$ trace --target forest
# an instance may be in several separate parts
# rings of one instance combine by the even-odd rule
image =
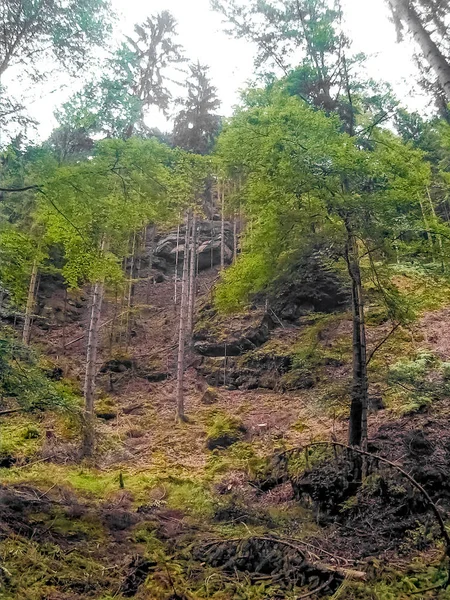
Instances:
[[[177,19],[169,10],[151,11],[126,35],[119,35],[114,0],[0,0],[0,600],[319,600],[450,600],[450,8],[449,0],[383,0],[399,48],[409,49],[425,106],[416,112],[387,80],[370,77],[369,56],[355,51],[348,25],[349,7],[340,0],[209,0],[227,36],[254,48],[253,77],[240,92],[239,102],[226,117],[211,66],[189,55],[181,44]],[[70,93],[55,109],[53,130],[42,137],[25,88],[43,89],[63,76]],[[168,126],[156,126],[155,110]]]

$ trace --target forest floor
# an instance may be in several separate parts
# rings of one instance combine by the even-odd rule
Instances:
[[[365,485],[354,489],[342,480],[354,460],[343,451],[315,450],[294,455],[303,470],[308,466],[309,478],[299,478],[293,464],[274,464],[271,458],[291,449],[325,441],[346,442],[349,381],[351,375],[350,318],[345,312],[277,327],[257,353],[300,355],[293,372],[299,377],[312,376],[313,383],[296,389],[235,389],[228,385],[212,389],[198,369],[199,357],[193,351],[188,354],[186,377],[186,424],[175,423],[175,378],[178,310],[173,301],[174,281],[169,275],[161,283],[148,285],[143,279],[136,284],[131,322],[127,324],[111,296],[102,313],[102,349],[98,366],[110,365],[98,378],[97,420],[98,446],[94,460],[79,462],[79,428],[71,414],[20,414],[3,418],[0,448],[0,600],[31,600],[194,599],[331,598],[342,599],[450,598],[444,586],[446,566],[436,520],[421,496],[394,470],[381,471],[374,467]],[[440,298],[411,329],[398,329],[374,356],[371,367],[371,411],[369,419],[371,450],[399,464],[424,485],[447,517],[450,504],[450,410],[441,376],[450,355],[450,310]],[[75,390],[81,388],[85,340],[79,339],[86,326],[87,309],[81,320],[43,331],[36,327],[33,340],[52,367],[59,367]],[[368,330],[369,349],[373,349],[389,334],[390,326],[373,318]],[[214,268],[200,274],[198,306],[208,299],[218,274]],[[410,388],[415,376],[428,384],[418,391]],[[327,456],[326,475],[313,466]],[[231,325],[225,319],[216,325],[227,333]],[[132,335],[116,336],[128,328]]]

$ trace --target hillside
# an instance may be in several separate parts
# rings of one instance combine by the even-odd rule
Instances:
[[[286,598],[299,597],[368,598],[447,597],[445,591],[419,592],[445,579],[439,528],[423,496],[397,470],[378,464],[368,465],[372,473],[362,487],[345,478],[352,458],[337,446],[323,468],[321,461],[330,450],[311,446],[304,475],[295,475],[305,458],[301,448],[322,441],[347,442],[348,391],[351,374],[350,318],[346,304],[326,314],[305,303],[306,285],[297,301],[306,315],[284,319],[264,302],[237,316],[222,317],[210,309],[211,287],[217,279],[217,267],[199,272],[195,343],[187,362],[186,401],[187,424],[174,423],[177,315],[179,307],[174,305],[174,268],[148,270],[148,248],[140,256],[142,267],[134,287],[132,334],[129,343],[110,348],[108,326],[103,329],[96,404],[98,444],[94,458],[80,462],[78,421],[68,413],[17,414],[2,417],[1,465],[2,598],[40,600],[130,598]],[[433,304],[410,329],[398,328],[374,356],[369,419],[370,451],[397,463],[423,485],[440,508],[447,511],[450,447],[448,399],[445,390],[449,309],[445,307],[446,288],[434,291]],[[33,339],[47,367],[79,388],[85,349],[83,339],[76,340],[87,319],[86,302],[69,323],[57,323],[59,288],[54,282],[51,295],[40,300],[48,320],[34,326]],[[368,326],[368,345],[372,350],[389,332],[389,323],[377,323],[375,304],[372,324]],[[412,275],[403,282],[423,294],[423,284]],[[101,317],[106,322],[113,318],[114,306],[107,303]],[[430,384],[427,389],[413,389],[419,377]],[[293,466],[272,457],[290,456]],[[297,448],[295,455],[281,453]]]
[[[192,0],[167,0],[158,13],[152,4],[117,0],[1,0],[0,9],[0,600],[450,600],[450,0]]]

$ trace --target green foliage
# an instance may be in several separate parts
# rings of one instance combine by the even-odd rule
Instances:
[[[194,515],[207,518],[212,516],[214,505],[214,501],[210,491],[203,483],[192,480],[173,481],[165,485],[167,492],[167,505],[172,508],[181,510]]]
[[[24,411],[47,410],[62,410],[77,412],[79,408],[79,398],[70,385],[63,381],[54,381],[49,378],[47,370],[40,364],[38,356],[34,351],[18,342],[12,337],[3,337],[0,341],[0,395],[5,398],[13,398]]]
[[[24,417],[18,418],[17,417],[13,420],[3,421],[1,425],[2,433],[0,439],[0,459],[8,459],[12,458],[19,461],[34,456],[38,451],[42,444],[42,438],[43,432],[38,423],[30,420]]]
[[[174,122],[173,139],[174,144],[188,151],[203,155],[211,151],[220,126],[220,117],[215,114],[220,105],[217,95],[217,90],[211,83],[208,76],[208,67],[198,63],[189,65],[190,75],[186,83],[187,91],[187,98],[182,102],[183,107],[176,117]]]
[[[431,404],[433,400],[445,397],[450,394],[450,387],[446,381],[447,375],[446,363],[442,363],[434,354],[426,350],[418,352],[414,358],[410,360],[404,359],[392,365],[389,369],[387,379],[388,384],[392,386],[396,386],[401,393],[402,401],[400,408],[401,412],[405,414],[419,410],[424,408]]]
[[[257,479],[262,472],[265,472],[267,465],[267,458],[262,458],[256,453],[255,444],[240,441],[232,445],[224,451],[219,449],[214,451],[208,456],[207,473],[214,477],[230,471],[243,471],[253,479]]]
[[[62,126],[77,130],[81,128],[92,133],[100,132],[109,137],[128,138],[137,133],[146,137],[155,131],[148,128],[144,122],[145,110],[154,105],[166,114],[172,102],[172,95],[168,85],[169,79],[173,81],[173,69],[179,69],[179,65],[185,61],[182,47],[177,43],[176,21],[171,13],[163,11],[134,26],[133,36],[127,36],[116,51],[102,64],[102,74],[99,80],[91,81],[70,99],[56,115]]]
[[[42,251],[42,237],[37,248],[36,246],[37,242],[35,236],[24,232],[13,226],[3,226],[0,230],[0,284],[8,295],[9,303],[15,307],[22,308],[26,302],[31,272],[34,264],[41,265],[46,257],[46,253]]]
[[[429,169],[422,161],[420,152],[409,149],[390,133],[379,131],[373,133],[370,150],[362,149],[355,139],[341,132],[338,119],[313,110],[296,98],[286,96],[280,88],[274,85],[271,90],[253,90],[247,99],[247,106],[239,110],[225,128],[218,141],[218,159],[228,171],[241,173],[243,188],[241,193],[249,225],[239,260],[225,275],[216,295],[217,306],[224,310],[237,309],[247,302],[250,295],[264,288],[305,251],[320,245],[324,258],[331,260],[343,255],[348,225],[370,250],[372,265],[377,255],[385,261],[384,242],[379,250],[371,250],[389,237],[411,227],[409,222],[417,213],[417,198],[428,181]],[[388,301],[394,294],[385,294]]]

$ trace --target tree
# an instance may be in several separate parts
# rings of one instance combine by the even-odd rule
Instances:
[[[420,213],[417,197],[424,192],[429,176],[428,166],[423,163],[421,153],[409,149],[390,133],[373,129],[365,145],[341,132],[338,118],[325,115],[308,107],[297,98],[289,97],[279,87],[268,91],[250,92],[248,105],[237,112],[218,140],[218,155],[225,169],[242,172],[244,207],[247,218],[253,224],[243,240],[242,253],[237,261],[223,276],[223,283],[217,292],[216,301],[221,310],[232,309],[269,285],[279,274],[296,263],[297,257],[318,251],[322,261],[345,265],[352,291],[353,335],[353,379],[349,432],[349,442],[353,445],[364,445],[367,435],[367,413],[368,391],[364,312],[364,272],[368,273],[377,280],[390,318],[404,321],[408,317],[395,309],[396,290],[381,284],[377,264],[388,264],[392,254],[388,242],[411,228]]]
[[[253,0],[249,3],[240,3],[235,0],[212,0],[212,7],[223,14],[226,20],[233,28],[228,32],[239,38],[244,38],[254,43],[258,49],[255,64],[258,69],[266,64],[287,77],[296,68],[295,83],[298,94],[309,102],[328,111],[336,110],[336,101],[341,89],[346,89],[345,81],[349,65],[344,54],[348,51],[348,41],[342,32],[340,23],[341,19],[340,3],[336,0],[297,0],[260,2]]]
[[[184,252],[182,276],[182,285],[180,307],[177,366],[176,412],[176,417],[178,421],[186,421],[184,402],[184,388],[185,352],[188,322],[189,302],[189,264],[192,216],[190,210],[188,210],[185,221],[185,230]]]
[[[66,3],[59,0],[51,0],[44,3],[42,0],[4,0],[0,7],[1,32],[0,37],[0,77],[4,74],[9,67],[19,65],[35,78],[44,76],[46,68],[43,63],[46,59],[55,60],[65,68],[71,69],[75,72],[84,68],[92,50],[96,46],[103,45],[110,28],[111,5],[107,0],[70,0]]]
[[[352,55],[350,42],[343,30],[343,14],[340,0],[297,0],[260,2],[256,0],[246,3],[235,0],[211,0],[213,8],[222,13],[231,27],[228,33],[238,38],[244,38],[257,46],[255,65],[258,70],[264,66],[263,77],[269,86],[277,81],[276,77],[281,74],[284,78],[286,91],[313,106],[325,110],[328,114],[335,113],[340,116],[344,129],[351,135],[381,122],[390,117],[397,103],[388,85],[368,80],[365,71],[365,58],[364,54]],[[274,67],[274,73],[266,71]]]
[[[405,29],[410,33],[414,41],[420,49],[422,56],[434,73],[436,79],[435,83],[439,89],[436,95],[444,94],[444,107],[450,100],[450,49],[448,31],[448,0],[388,0],[392,13],[393,19],[397,29],[399,40],[401,40]]]
[[[220,118],[215,112],[220,107],[220,102],[217,96],[217,89],[212,85],[208,76],[209,67],[198,63],[189,65],[190,75],[186,82],[187,98],[179,100],[183,107],[175,119],[173,134],[173,143],[178,146],[188,151],[203,155],[210,152],[220,128]]]
[[[34,84],[46,78],[49,71],[49,65],[56,63],[73,75],[84,68],[91,58],[93,49],[104,44],[111,29],[111,20],[112,10],[109,0],[10,0],[4,0],[0,5],[0,79],[12,67],[20,68],[21,74],[30,77]],[[0,125],[5,126],[14,119],[21,127],[28,124],[32,121],[23,114],[24,106],[20,100],[13,99],[3,84],[0,88]]]
[[[174,178],[167,167],[171,151],[154,140],[133,139],[128,141],[108,140],[98,143],[90,160],[80,161],[58,167],[43,185],[42,194],[37,215],[38,222],[45,226],[50,243],[62,245],[64,252],[64,263],[62,273],[68,286],[74,288],[84,285],[91,285],[92,298],[87,336],[87,347],[84,389],[85,407],[85,419],[83,453],[88,456],[94,451],[94,404],[101,309],[104,293],[108,285],[120,285],[123,281],[122,260],[127,254],[130,235],[141,230],[150,222],[163,222],[171,213],[172,198],[169,194]]]
[[[184,63],[183,50],[176,40],[176,21],[169,11],[163,11],[149,18],[141,24],[135,25],[133,37],[128,37],[105,63],[100,81],[94,80],[88,83],[83,90],[72,97],[56,115],[61,126],[71,125],[76,129],[82,127],[91,132],[101,132],[111,137],[129,138],[135,133],[150,135],[152,131],[145,123],[145,111],[153,105],[167,114],[172,101],[172,95],[168,84],[175,79],[180,64]]]

